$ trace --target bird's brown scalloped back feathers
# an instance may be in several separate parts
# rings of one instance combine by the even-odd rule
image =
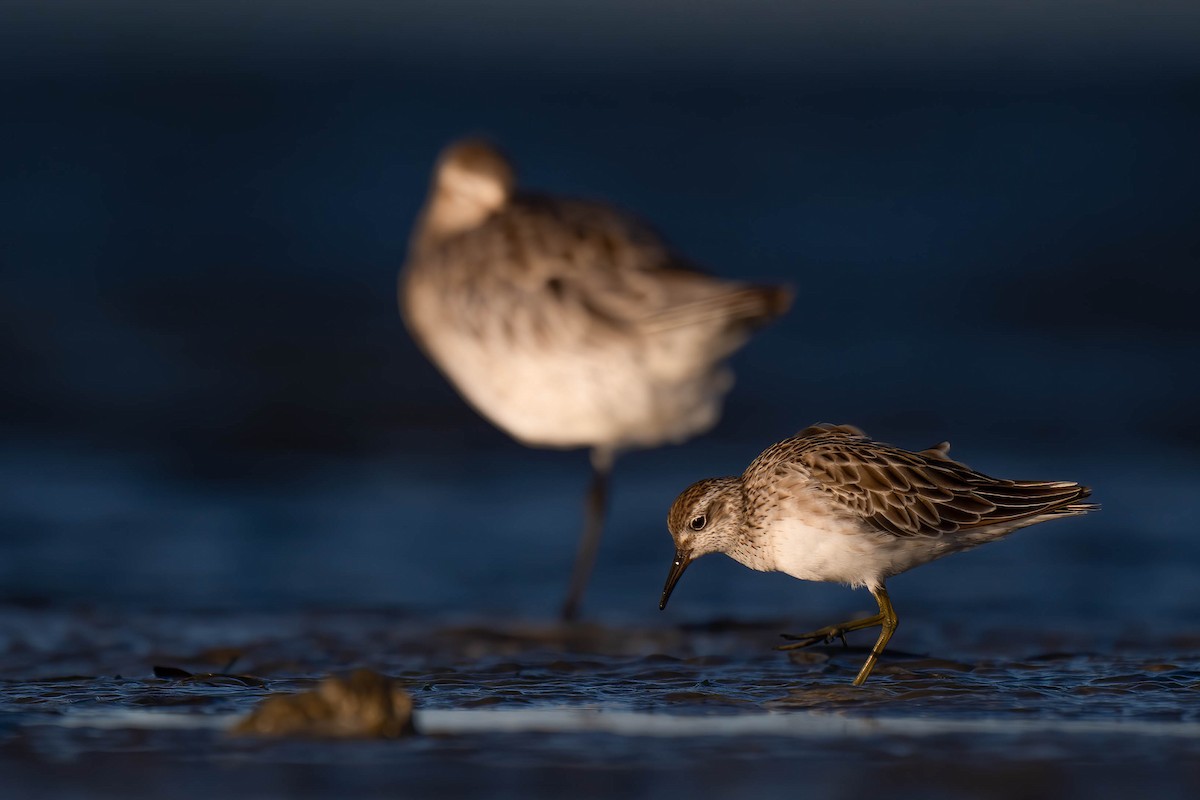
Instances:
[[[950,459],[950,441],[944,441],[919,452],[919,454],[929,458],[942,459]]]
[[[869,439],[862,431],[849,425],[821,425],[809,427],[798,435],[767,450],[757,462],[764,463],[792,461],[808,472],[814,484],[836,504],[882,530],[900,537],[948,534],[997,526],[1011,530],[1053,515],[1077,515],[1096,509],[1095,504],[1081,502],[1091,494],[1091,489],[1070,481],[1035,481],[995,479],[948,457],[948,444],[915,453]]]

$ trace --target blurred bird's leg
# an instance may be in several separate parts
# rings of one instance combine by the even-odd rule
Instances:
[[[880,635],[868,658],[855,679],[854,685],[861,685],[869,675],[898,625],[898,619],[891,604],[885,588],[881,586],[876,590],[871,590],[879,607],[879,613],[873,616],[829,626],[804,634],[782,634],[783,638],[794,641],[790,644],[779,646],[778,650],[792,650],[806,647],[822,642],[830,642],[840,638],[845,644],[844,635],[849,632],[871,627],[881,626]]]
[[[561,614],[564,621],[573,621],[578,615],[578,611],[593,568],[602,534],[607,503],[609,477],[615,456],[614,451],[604,448],[596,448],[591,451],[592,479],[585,501],[584,512],[584,525],[571,581]]]

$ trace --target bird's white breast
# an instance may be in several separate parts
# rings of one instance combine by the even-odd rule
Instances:
[[[456,326],[437,305],[418,305],[412,324],[421,333],[436,361],[470,403],[497,425],[528,445],[556,447],[605,446],[653,446],[669,441],[679,441],[711,427],[717,421],[723,396],[732,382],[727,370],[693,362],[688,376],[664,378],[636,344],[619,340],[587,344],[572,336],[538,337],[523,334],[524,313],[514,309],[508,316],[510,334],[502,334],[497,320],[482,318],[477,333]]]
[[[876,576],[886,571],[890,560],[887,554],[880,551],[877,537],[861,534],[856,526],[834,518],[826,520],[783,516],[775,521],[769,532],[775,559],[775,569],[802,580],[839,582],[858,586],[872,583]]]
[[[853,518],[832,516],[790,515],[784,513],[776,517],[767,534],[774,557],[773,569],[803,580],[844,583],[856,587],[877,587],[886,579],[954,551],[952,544],[943,537],[900,537],[870,530]]]

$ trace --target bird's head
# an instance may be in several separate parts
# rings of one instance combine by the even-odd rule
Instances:
[[[675,500],[668,515],[668,528],[675,543],[675,557],[666,581],[660,603],[660,609],[664,609],[676,584],[691,561],[705,554],[716,552],[730,552],[739,536],[743,525],[744,497],[741,479],[735,476],[702,480],[689,486]]]
[[[515,187],[515,172],[510,162],[495,146],[481,139],[467,139],[453,143],[445,149],[439,158],[434,173],[433,184],[425,221],[427,232],[437,237],[448,236],[477,226],[509,202]]]

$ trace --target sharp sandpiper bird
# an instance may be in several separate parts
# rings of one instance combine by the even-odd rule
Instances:
[[[869,589],[878,603],[879,614],[785,637],[794,641],[780,649],[791,649],[842,638],[849,632],[877,626],[881,628],[877,642],[853,682],[859,686],[867,679],[899,622],[885,587],[885,580],[929,561],[1003,538],[1014,531],[1043,521],[1088,513],[1098,506],[1084,502],[1091,490],[1074,482],[994,479],[950,458],[948,441],[917,453],[875,441],[850,425],[816,425],[763,451],[740,476],[703,479],[682,491],[670,509],[667,522],[677,550],[659,604],[664,609],[677,582],[693,559],[718,551],[754,570],[783,572],[801,580],[836,582]]]

